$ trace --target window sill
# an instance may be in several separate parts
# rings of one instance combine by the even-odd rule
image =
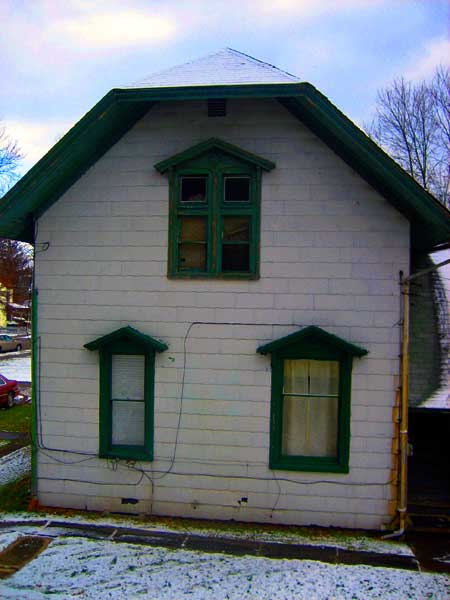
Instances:
[[[340,463],[333,459],[327,458],[310,458],[306,457],[300,458],[286,458],[271,459],[269,465],[270,469],[277,470],[299,471],[306,472],[319,472],[342,473],[349,473],[349,466],[345,463]]]
[[[260,274],[250,273],[205,273],[187,272],[185,273],[168,273],[167,276],[170,279],[201,279],[236,280],[260,280]]]
[[[123,447],[114,447],[106,451],[100,451],[99,458],[103,458],[108,459],[115,458],[127,460],[153,461],[153,454],[141,447],[121,446]]]

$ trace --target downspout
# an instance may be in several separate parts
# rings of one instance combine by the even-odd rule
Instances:
[[[400,281],[402,301],[402,329],[401,352],[401,374],[400,397],[399,451],[399,456],[398,481],[399,487],[397,511],[399,522],[399,528],[390,534],[383,536],[383,539],[387,539],[401,536],[405,532],[406,526],[407,500],[407,469],[408,447],[408,391],[409,369],[409,306],[410,278],[403,278],[403,273],[400,271]]]
[[[37,437],[37,362],[38,358],[37,353],[37,325],[38,303],[38,291],[33,287],[32,300],[32,346],[31,363],[32,385],[32,425],[31,432],[32,442],[31,465],[31,490],[32,502],[37,496],[37,452],[38,448]]]
[[[407,471],[408,449],[408,412],[409,404],[408,393],[409,371],[409,345],[410,311],[409,299],[410,291],[410,281],[434,271],[443,266],[450,263],[450,258],[432,267],[419,271],[408,277],[403,278],[402,272],[400,282],[401,287],[403,316],[402,323],[401,364],[401,397],[399,437],[400,453],[399,476],[399,496],[397,509],[399,521],[399,528],[395,531],[383,537],[383,539],[387,539],[402,536],[406,529],[407,517]]]

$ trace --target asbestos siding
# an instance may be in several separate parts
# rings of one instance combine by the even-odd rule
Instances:
[[[399,327],[399,270],[409,271],[409,223],[305,127],[274,101],[228,101],[228,117],[208,119],[203,102],[167,103],[155,107],[90,169],[39,219],[38,242],[51,242],[48,251],[37,253],[36,272],[39,300],[41,439],[47,448],[98,452],[98,355],[82,348],[84,343],[128,324],[169,344],[169,350],[156,357],[155,392],[155,461],[133,465],[80,456],[48,450],[38,455],[38,496],[42,504],[82,508],[257,521],[377,528],[394,514],[395,490],[392,485],[392,413],[398,381]],[[276,162],[276,169],[263,175],[261,230],[261,278],[257,281],[167,280],[166,273],[168,228],[168,180],[153,169],[155,163],[213,135]],[[369,350],[369,356],[354,361],[352,400],[350,474],[269,471],[270,357],[255,354],[258,346],[313,323]],[[170,473],[179,416],[186,336],[189,326],[181,423],[175,459]],[[121,504],[122,498],[136,498],[137,505]]]

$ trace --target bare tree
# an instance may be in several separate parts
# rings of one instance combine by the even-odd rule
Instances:
[[[19,176],[17,172],[18,165],[23,157],[17,145],[17,143],[10,138],[3,127],[0,127],[0,197],[10,186]]]
[[[442,66],[437,69],[432,81],[428,82],[413,83],[401,78],[396,80],[388,87],[379,91],[377,97],[377,104],[374,118],[371,124],[366,127],[369,135],[378,143],[406,170],[426,189],[448,206],[450,201],[450,69]]]
[[[30,305],[33,261],[32,258],[32,246],[14,240],[0,239],[0,282],[5,289],[0,294],[0,303],[6,306],[7,321],[11,320],[11,316],[14,311],[15,306],[26,306]]]

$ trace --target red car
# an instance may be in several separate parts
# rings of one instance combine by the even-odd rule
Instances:
[[[8,379],[4,376],[0,374],[0,407],[11,408],[14,404],[14,399],[20,392],[17,381]]]

